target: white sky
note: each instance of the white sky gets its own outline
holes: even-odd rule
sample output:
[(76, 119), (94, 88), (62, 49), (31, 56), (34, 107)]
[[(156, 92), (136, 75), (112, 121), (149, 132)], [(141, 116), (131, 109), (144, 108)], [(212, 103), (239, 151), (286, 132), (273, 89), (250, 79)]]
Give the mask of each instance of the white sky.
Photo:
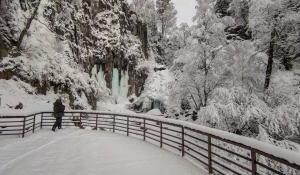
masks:
[[(196, 1), (194, 0), (171, 0), (175, 5), (175, 7), (178, 13), (177, 16), (177, 24), (180, 25), (180, 23), (185, 22), (189, 24), (190, 25), (195, 24), (192, 21), (192, 19), (196, 12), (195, 8), (196, 4)], [(133, 1), (131, 0), (126, 0), (130, 3)]]

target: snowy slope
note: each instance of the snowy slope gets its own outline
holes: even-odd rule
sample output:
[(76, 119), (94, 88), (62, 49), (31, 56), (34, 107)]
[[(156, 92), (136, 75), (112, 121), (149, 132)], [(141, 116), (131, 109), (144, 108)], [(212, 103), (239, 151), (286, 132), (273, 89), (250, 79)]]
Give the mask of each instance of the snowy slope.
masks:
[[(4, 116), (6, 112), (7, 113), (16, 113), (17, 111), (21, 113), (31, 113), (34, 111), (39, 110), (52, 110), (53, 106), (53, 102), (57, 99), (59, 95), (58, 94), (54, 94), (53, 90), (48, 92), (50, 93), (47, 96), (43, 95), (38, 95), (34, 94), (34, 90), (30, 85), (19, 80), (18, 81), (10, 80), (0, 80), (0, 96), (1, 100), (0, 111)], [(14, 107), (18, 105), (20, 103), (24, 104), (23, 105), (23, 109), (15, 110)], [(65, 104), (67, 104), (68, 104), (68, 98), (64, 98), (64, 96), (61, 96)], [(25, 92), (33, 93), (29, 94)], [(11, 106), (12, 108), (8, 107)], [(67, 106), (69, 109), (68, 105)]]

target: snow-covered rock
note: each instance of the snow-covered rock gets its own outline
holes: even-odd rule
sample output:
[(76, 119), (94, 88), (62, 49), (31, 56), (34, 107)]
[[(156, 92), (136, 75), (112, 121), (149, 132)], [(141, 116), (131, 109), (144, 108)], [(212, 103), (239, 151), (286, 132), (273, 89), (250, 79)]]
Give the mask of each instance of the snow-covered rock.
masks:
[(165, 66), (157, 66), (155, 67), (162, 68), (164, 69), (160, 71), (155, 71), (151, 70), (150, 74), (149, 72), (149, 77), (146, 79), (145, 88), (142, 94), (141, 95), (134, 103), (131, 107), (138, 111), (145, 112), (155, 108), (160, 110), (160, 112), (164, 113), (164, 106), (166, 101), (167, 101), (169, 93), (169, 84), (173, 79), (172, 75), (170, 74), (169, 69), (165, 69)]

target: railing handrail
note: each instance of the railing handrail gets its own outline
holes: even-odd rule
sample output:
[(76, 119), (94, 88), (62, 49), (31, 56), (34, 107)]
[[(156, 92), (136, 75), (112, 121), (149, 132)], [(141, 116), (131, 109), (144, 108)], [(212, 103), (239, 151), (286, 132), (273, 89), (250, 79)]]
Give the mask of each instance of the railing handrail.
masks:
[[(162, 147), (162, 133), (162, 125), (165, 124), (182, 128), (182, 157), (184, 154), (184, 137), (185, 133), (184, 130), (189, 130), (200, 134), (208, 137), (208, 154), (209, 160), (208, 164), (210, 173), (212, 171), (211, 167), (212, 162), (219, 163), (212, 160), (211, 146), (215, 146), (210, 141), (212, 138), (221, 141), (252, 151), (251, 152), (252, 167), (253, 174), (257, 173), (256, 172), (256, 164), (260, 164), (256, 160), (256, 153), (264, 156), (271, 159), (284, 164), (295, 169), (300, 170), (300, 154), (296, 152), (284, 149), (273, 145), (250, 138), (245, 137), (223, 131), (184, 121), (169, 119), (164, 118), (150, 115), (119, 112), (95, 111), (70, 110), (65, 112), (65, 114), (75, 114), (80, 116), (80, 124), (81, 122), (81, 118), (83, 114), (92, 115), (97, 115), (96, 120), (98, 119), (98, 115), (113, 115), (113, 131), (115, 131), (115, 116), (127, 117), (127, 135), (129, 135), (129, 118), (140, 119), (144, 120), (144, 127), (145, 125), (145, 120), (156, 122), (160, 122), (160, 147)], [(54, 112), (52, 111), (41, 111), (33, 114), (21, 116), (3, 116), (2, 117), (0, 113), (0, 118), (6, 119), (13, 118), (24, 118), (24, 122), (27, 117), (31, 117), (34, 116), (33, 127), (33, 132), (36, 127), (35, 118), (36, 115), (51, 114)], [(23, 137), (25, 133), (25, 121), (23, 127)], [(42, 128), (43, 124), (43, 120), (39, 123)], [(144, 132), (144, 141), (145, 139), (145, 130)], [(252, 158), (255, 157), (255, 160)]]

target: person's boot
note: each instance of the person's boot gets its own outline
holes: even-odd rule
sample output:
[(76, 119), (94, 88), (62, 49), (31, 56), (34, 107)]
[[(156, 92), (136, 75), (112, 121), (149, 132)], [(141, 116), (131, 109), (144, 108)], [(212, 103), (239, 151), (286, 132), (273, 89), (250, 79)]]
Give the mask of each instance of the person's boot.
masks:
[(54, 125), (53, 124), (52, 131), (55, 132), (56, 126)]

